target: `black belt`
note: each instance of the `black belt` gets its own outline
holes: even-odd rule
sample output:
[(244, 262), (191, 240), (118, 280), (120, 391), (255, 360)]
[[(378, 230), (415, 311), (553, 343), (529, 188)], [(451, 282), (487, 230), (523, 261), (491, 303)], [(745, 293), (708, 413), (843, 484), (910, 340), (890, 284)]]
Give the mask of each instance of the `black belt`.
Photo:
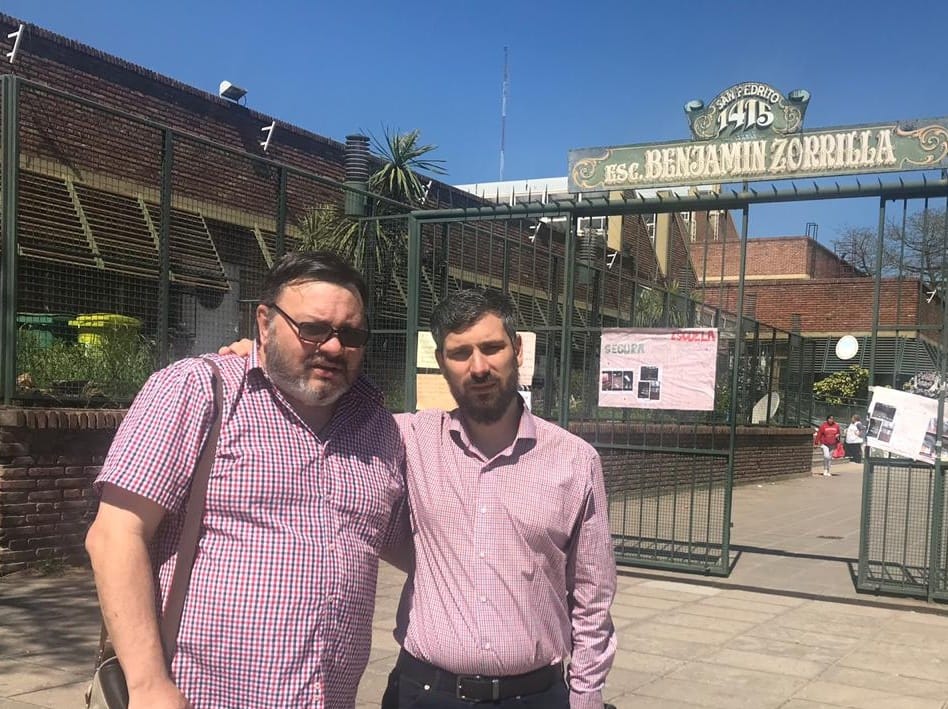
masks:
[(399, 673), (420, 683), (428, 685), (439, 691), (454, 694), (457, 698), (473, 702), (495, 701), (520, 696), (535, 694), (546, 691), (556, 683), (563, 680), (562, 668), (561, 664), (547, 666), (524, 674), (501, 677), (493, 677), (478, 675), (460, 675), (448, 672), (416, 658), (403, 650), (399, 654), (396, 665)]

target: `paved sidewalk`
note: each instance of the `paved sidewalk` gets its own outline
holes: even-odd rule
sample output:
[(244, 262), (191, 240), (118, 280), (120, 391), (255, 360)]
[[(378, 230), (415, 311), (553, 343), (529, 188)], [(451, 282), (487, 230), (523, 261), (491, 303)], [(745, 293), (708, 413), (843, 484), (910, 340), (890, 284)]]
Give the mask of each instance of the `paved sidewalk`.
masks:
[[(857, 555), (861, 467), (842, 463), (831, 478), (811, 477), (734, 490), (732, 543), (737, 553), (736, 567), (728, 579), (620, 568), (620, 588), (613, 611), (621, 647), (607, 685), (606, 698), (622, 709), (720, 708), (725, 709), (813, 709), (847, 707), (874, 709), (948, 709), (948, 606), (855, 593), (852, 581)], [(72, 570), (58, 576), (16, 575), (0, 578), (0, 709), (79, 708), (97, 640), (98, 611), (88, 571)], [(397, 650), (391, 632), (402, 574), (386, 566), (380, 577), (371, 660), (359, 691), (359, 708), (376, 707)]]

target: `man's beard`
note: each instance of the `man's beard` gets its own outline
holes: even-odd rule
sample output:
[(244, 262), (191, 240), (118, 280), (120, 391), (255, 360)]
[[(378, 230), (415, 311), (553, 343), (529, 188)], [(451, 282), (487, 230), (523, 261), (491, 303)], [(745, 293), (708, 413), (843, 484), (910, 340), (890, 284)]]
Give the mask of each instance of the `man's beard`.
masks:
[(500, 420), (507, 411), (511, 403), (518, 395), (518, 373), (516, 367), (508, 380), (504, 381), (488, 376), (484, 381), (492, 379), (498, 382), (498, 387), (489, 393), (480, 394), (467, 392), (463, 386), (457, 386), (449, 381), (449, 387), (463, 415), (478, 424), (493, 424)]
[(314, 363), (328, 362), (333, 366), (341, 368), (344, 379), (347, 374), (345, 361), (330, 360), (317, 354), (305, 360), (302, 373), (295, 371), (295, 365), (283, 352), (277, 343), (275, 337), (270, 337), (264, 346), (265, 368), (272, 381), (285, 395), (307, 406), (331, 406), (350, 388), (350, 382), (344, 381), (337, 383), (313, 381), (310, 376), (310, 368)]

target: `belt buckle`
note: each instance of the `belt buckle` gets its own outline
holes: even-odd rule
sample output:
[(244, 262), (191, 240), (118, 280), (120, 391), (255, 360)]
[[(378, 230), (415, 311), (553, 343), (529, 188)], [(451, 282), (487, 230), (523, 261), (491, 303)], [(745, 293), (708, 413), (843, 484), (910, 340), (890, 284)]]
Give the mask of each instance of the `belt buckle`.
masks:
[[(474, 702), (485, 701), (496, 701), (500, 699), (500, 680), (497, 678), (487, 678), (480, 675), (459, 675), (457, 678), (456, 691), (456, 697), (461, 700)], [(465, 682), (469, 682), (476, 683), (482, 686), (489, 682), (491, 691), (491, 697), (473, 697), (465, 694)]]

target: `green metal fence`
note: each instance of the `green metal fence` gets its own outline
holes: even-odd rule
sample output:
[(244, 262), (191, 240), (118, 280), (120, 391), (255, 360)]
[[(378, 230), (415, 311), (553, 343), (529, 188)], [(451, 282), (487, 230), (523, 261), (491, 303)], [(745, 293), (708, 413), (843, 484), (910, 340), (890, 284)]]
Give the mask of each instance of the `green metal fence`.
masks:
[[(386, 211), (360, 220), (389, 220), (393, 237), (385, 257), (364, 263), (372, 294), (368, 305), (373, 333), (365, 368), (383, 387), (393, 410), (414, 410), (421, 379), (436, 372), (418, 368), (418, 333), (425, 331), (433, 305), (458, 287), (498, 287), (514, 298), (520, 327), (536, 336), (532, 409), (590, 441), (602, 454), (619, 561), (724, 575), (730, 570), (730, 505), (737, 425), (809, 425), (813, 417), (812, 376), (821, 351), (812, 340), (756, 322), (743, 295), (749, 206), (758, 203), (875, 195), (882, 199), (920, 199), (947, 193), (945, 178), (937, 182), (735, 191), (713, 195), (647, 199), (621, 194), (490, 204), (445, 190), (429, 199), (429, 211), (389, 202)], [(253, 333), (254, 310), (262, 276), (275, 258), (302, 243), (307, 215), (327, 205), (340, 209), (366, 195), (344, 183), (340, 165), (320, 175), (310, 173), (11, 76), (4, 76), (0, 106), (0, 394), (5, 403), (127, 403), (153, 368)], [(942, 597), (945, 592), (944, 488), (940, 464), (928, 469), (898, 461), (867, 461), (859, 587)], [(719, 330), (714, 411), (639, 411), (598, 406), (598, 359), (603, 328), (707, 326)], [(711, 284), (689, 264), (687, 240), (688, 218), (710, 210), (741, 227), (737, 315), (709, 306)], [(889, 322), (877, 280), (870, 362), (875, 363), (883, 333), (903, 326)], [(932, 350), (944, 375), (948, 315), (942, 298), (940, 320), (924, 326), (943, 343)], [(661, 247), (646, 235), (659, 216), (669, 222), (672, 236)], [(619, 241), (600, 234), (612, 218), (620, 218)], [(68, 131), (52, 128), (50, 115), (60, 116)]]
[[(341, 182), (341, 169), (329, 176), (311, 174), (12, 76), (2, 77), (2, 247), (2, 319), (0, 393), (5, 404), (13, 401), (65, 405), (126, 404), (153, 370), (175, 359), (212, 350), (237, 338), (254, 336), (254, 313), (263, 276), (278, 255), (298, 247), (310, 212), (329, 205), (343, 212), (347, 194), (367, 194)], [(393, 407), (401, 406), (405, 333), (404, 271), (384, 273), (377, 266), (367, 273), (375, 297), (368, 305), (374, 337), (367, 352), (366, 369), (388, 388)], [(406, 233), (407, 205), (387, 204), (387, 222)], [(354, 219), (364, 222), (377, 218), (371, 214)]]

